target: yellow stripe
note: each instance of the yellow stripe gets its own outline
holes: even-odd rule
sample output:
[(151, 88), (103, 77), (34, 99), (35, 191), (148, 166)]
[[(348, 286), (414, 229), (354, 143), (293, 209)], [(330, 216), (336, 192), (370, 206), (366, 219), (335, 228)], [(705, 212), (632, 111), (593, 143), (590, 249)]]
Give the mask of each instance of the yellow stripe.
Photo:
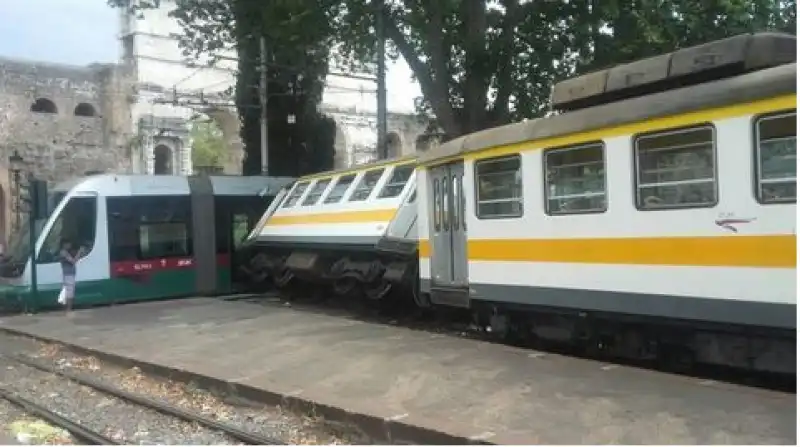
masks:
[(353, 211), (334, 213), (320, 213), (297, 215), (274, 216), (269, 219), (266, 226), (289, 225), (318, 224), (357, 223), (363, 223), (385, 221), (391, 220), (394, 216), (397, 210), (395, 209), (384, 209), (382, 210)]
[[(468, 259), (474, 261), (534, 262), (689, 266), (761, 267), (772, 268), (796, 268), (796, 235), (776, 235), (772, 236), (730, 236), (696, 237), (575, 239), (548, 239), (472, 240), (468, 241)], [(419, 246), (420, 258), (431, 257), (431, 248), (429, 240), (421, 240)]]
[(465, 159), (473, 160), (556, 147), (576, 145), (603, 139), (626, 135), (631, 135), (679, 127), (691, 126), (733, 117), (755, 115), (788, 109), (797, 108), (797, 95), (793, 94), (758, 101), (658, 118), (650, 119), (643, 121), (537, 140), (532, 140), (500, 146), (490, 147), (466, 154), (447, 157), (426, 162), (425, 166), (430, 167), (456, 160)]

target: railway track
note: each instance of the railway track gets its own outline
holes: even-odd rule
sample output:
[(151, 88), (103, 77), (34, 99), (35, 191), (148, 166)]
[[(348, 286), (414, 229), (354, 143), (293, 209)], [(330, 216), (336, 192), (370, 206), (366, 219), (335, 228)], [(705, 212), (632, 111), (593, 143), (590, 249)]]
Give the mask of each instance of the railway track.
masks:
[(0, 398), (5, 400), (18, 407), (30, 415), (36, 417), (65, 430), (71, 434), (81, 445), (118, 445), (120, 443), (113, 439), (96, 432), (79, 423), (63, 417), (57, 413), (50, 410), (34, 402), (4, 388), (0, 388)]
[[(163, 402), (129, 392), (99, 381), (86, 375), (65, 371), (48, 364), (24, 355), (0, 353), (0, 361), (7, 367), (27, 369), (28, 374), (40, 374), (42, 380), (57, 378), (82, 387), (98, 401), (97, 396), (114, 405), (127, 406), (132, 417), (146, 413), (151, 421), (153, 416), (157, 414), (162, 418), (170, 418), (182, 423), (189, 424), (199, 430), (208, 432), (214, 443), (249, 445), (286, 445), (282, 440), (244, 431), (239, 428)], [(69, 432), (77, 442), (83, 445), (102, 445), (139, 444), (141, 440), (127, 439), (102, 433), (80, 417), (68, 417), (40, 402), (35, 402), (20, 392), (6, 387), (0, 387), (0, 398), (20, 408), (29, 415), (34, 416)], [(146, 429), (147, 421), (139, 420), (137, 425)], [(160, 439), (147, 439), (160, 444), (167, 443)], [(199, 443), (192, 440), (192, 444)]]
[(492, 343), (510, 345), (542, 352), (600, 361), (683, 375), (704, 380), (713, 380), (784, 392), (796, 393), (796, 376), (747, 372), (735, 369), (696, 364), (689, 369), (679, 370), (664, 366), (657, 361), (628, 359), (605, 354), (589, 352), (554, 342), (524, 340), (511, 343), (472, 323), (469, 313), (446, 309), (442, 312), (421, 316), (418, 312), (405, 309), (380, 310), (353, 300), (343, 301), (334, 299), (322, 300), (309, 296), (295, 295), (288, 299), (275, 291), (259, 295), (250, 294), (221, 298), (226, 301), (248, 302), (256, 304), (282, 306), (289, 305), (300, 310), (347, 318), (351, 318), (366, 322), (403, 327), (426, 332), (474, 339)]

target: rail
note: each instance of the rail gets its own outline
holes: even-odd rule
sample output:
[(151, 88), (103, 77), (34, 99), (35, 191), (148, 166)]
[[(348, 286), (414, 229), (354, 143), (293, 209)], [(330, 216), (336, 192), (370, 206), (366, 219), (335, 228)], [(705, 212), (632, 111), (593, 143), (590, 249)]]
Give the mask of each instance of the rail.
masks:
[(191, 423), (196, 423), (207, 428), (219, 431), (246, 444), (253, 445), (287, 445), (282, 441), (274, 438), (246, 432), (236, 427), (209, 418), (195, 412), (182, 409), (160, 401), (119, 389), (84, 375), (64, 371), (42, 363), (26, 356), (14, 355), (2, 355), (7, 358), (30, 367), (54, 374), (80, 384), (121, 399)]
[(80, 442), (86, 445), (119, 445), (120, 443), (115, 440), (104, 436), (78, 423), (74, 422), (31, 401), (0, 387), (0, 397), (21, 408), (27, 412), (67, 431)]

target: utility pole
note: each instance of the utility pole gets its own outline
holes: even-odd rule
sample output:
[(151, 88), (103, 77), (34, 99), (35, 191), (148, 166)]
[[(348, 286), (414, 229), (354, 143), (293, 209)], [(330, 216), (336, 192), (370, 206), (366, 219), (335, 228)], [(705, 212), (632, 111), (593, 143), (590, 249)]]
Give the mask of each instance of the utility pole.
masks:
[(379, 159), (384, 159), (388, 158), (388, 151), (386, 138), (387, 134), (387, 112), (385, 50), (385, 27), (383, 11), (384, 4), (384, 0), (375, 0), (376, 27), (377, 49), (377, 119), (378, 141), (377, 154)]
[(260, 75), (259, 94), (261, 110), (261, 116), (260, 120), (261, 128), (261, 175), (268, 175), (268, 168), (269, 164), (268, 155), (268, 114), (267, 110), (268, 94), (268, 80), (267, 57), (267, 53), (265, 37), (263, 35), (259, 37), (260, 59)]

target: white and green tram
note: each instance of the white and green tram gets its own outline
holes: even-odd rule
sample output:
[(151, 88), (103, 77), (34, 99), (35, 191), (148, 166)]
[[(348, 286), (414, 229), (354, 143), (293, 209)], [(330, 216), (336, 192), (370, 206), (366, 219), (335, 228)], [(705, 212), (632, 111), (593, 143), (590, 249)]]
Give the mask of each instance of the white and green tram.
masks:
[(58, 185), (49, 192), (50, 216), (36, 223), (36, 299), (32, 301), (31, 272), (32, 267), (28, 222), (23, 222), (18, 232), (10, 239), (0, 267), (0, 304), (8, 310), (55, 307), (63, 275), (57, 257), (64, 239), (85, 248), (86, 255), (77, 264), (76, 307), (189, 296), (233, 293), (245, 277), (237, 274), (242, 257), (236, 251), (275, 197), (293, 179), (274, 177), (196, 176), (156, 176), (104, 174), (75, 179)]

